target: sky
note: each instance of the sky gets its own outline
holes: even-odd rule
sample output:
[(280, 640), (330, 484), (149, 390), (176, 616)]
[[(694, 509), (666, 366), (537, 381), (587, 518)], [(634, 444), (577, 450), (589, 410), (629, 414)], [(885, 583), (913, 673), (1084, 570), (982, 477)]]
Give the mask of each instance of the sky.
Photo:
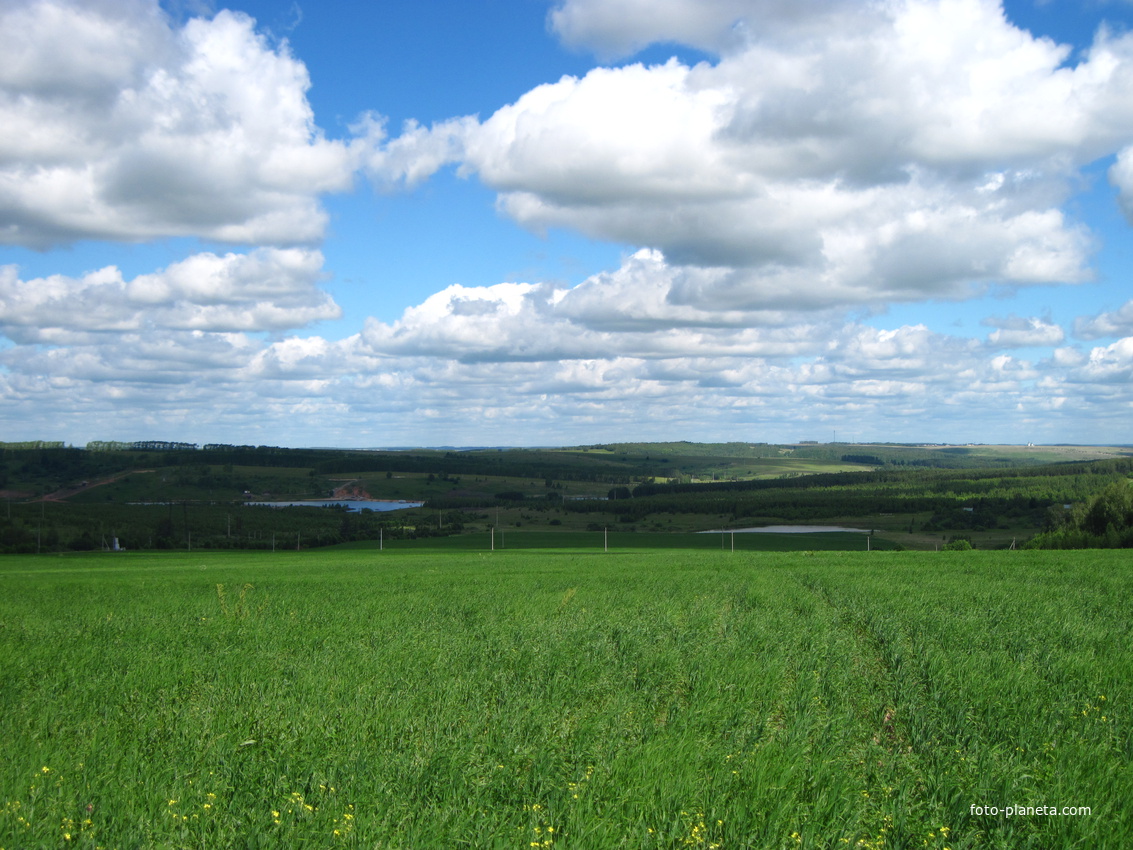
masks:
[(637, 440), (1128, 444), (1133, 433), (1133, 1), (1117, 0), (421, 0), (410, 4), (246, 0), (0, 0), (0, 440), (153, 440), (292, 446), (549, 446)]

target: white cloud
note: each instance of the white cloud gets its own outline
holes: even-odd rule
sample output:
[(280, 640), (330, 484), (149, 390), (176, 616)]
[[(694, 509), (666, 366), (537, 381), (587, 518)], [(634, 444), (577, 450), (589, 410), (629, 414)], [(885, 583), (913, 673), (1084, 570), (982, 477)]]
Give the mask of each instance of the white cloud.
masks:
[[(439, 385), (463, 383), (470, 371), (501, 368), (494, 381), (516, 388), (507, 375), (514, 370), (556, 373), (551, 385), (555, 392), (594, 392), (616, 371), (620, 381), (642, 382), (663, 394), (688, 382), (700, 387), (731, 388), (742, 396), (754, 390), (782, 393), (784, 387), (852, 385), (865, 380), (877, 391), (878, 382), (906, 382), (909, 386), (954, 379), (958, 363), (978, 364), (985, 355), (979, 341), (941, 336), (920, 325), (886, 331), (841, 320), (833, 314), (818, 324), (796, 314), (778, 325), (724, 328), (713, 322), (697, 323), (695, 311), (685, 311), (683, 324), (649, 320), (649, 312), (664, 306), (662, 292), (653, 304), (635, 305), (644, 318), (634, 327), (600, 314), (593, 302), (577, 312), (572, 303), (576, 293), (607, 285), (610, 306), (617, 304), (620, 290), (616, 280), (593, 279), (575, 290), (557, 290), (544, 285), (508, 284), (479, 288), (455, 286), (406, 311), (401, 320), (389, 325), (371, 319), (358, 341), (359, 349), (384, 367), (424, 368)], [(627, 262), (631, 274), (636, 263), (653, 259), (638, 255)]]
[(1133, 376), (1133, 337), (1125, 337), (1107, 346), (1094, 348), (1091, 352), (1087, 363), (1083, 365), (1079, 375), (1096, 381), (1111, 382), (1117, 381), (1128, 382)]
[(425, 356), (456, 359), (463, 362), (550, 361), (621, 356), (647, 358), (742, 356), (751, 357), (815, 354), (823, 348), (822, 335), (838, 315), (809, 316), (772, 311), (708, 310), (674, 301), (672, 296), (684, 280), (687, 270), (670, 268), (656, 252), (642, 251), (626, 259), (618, 271), (598, 274), (572, 289), (557, 288), (549, 284), (507, 283), (484, 288), (455, 285), (406, 310), (400, 320), (388, 324), (369, 319), (360, 339), (376, 356)]
[[(414, 180), (451, 161), (499, 192), (498, 208), (529, 229), (567, 227), (599, 239), (660, 250), (669, 263), (685, 267), (688, 281), (671, 299), (705, 310), (813, 308), (876, 302), (968, 297), (991, 286), (1078, 282), (1089, 278), (1090, 233), (1060, 212), (1077, 168), (1128, 145), (1133, 136), (1133, 38), (1100, 34), (1092, 49), (1073, 65), (1067, 49), (1011, 26), (998, 3), (982, 0), (807, 4), (811, 17), (778, 2), (659, 3), (571, 1), (552, 13), (554, 25), (571, 41), (613, 46), (692, 33), (688, 41), (721, 44), (717, 64), (607, 67), (537, 87), (480, 123), (467, 117), (429, 130), (414, 126), (369, 160), (375, 175)], [(1111, 175), (1118, 185), (1131, 184), (1124, 155)]]
[(1051, 347), (1060, 345), (1065, 340), (1065, 333), (1061, 326), (1037, 317), (1025, 317), (1010, 316), (1005, 318), (989, 318), (983, 323), (996, 328), (988, 337), (988, 342), (996, 348)]
[(1078, 349), (1073, 347), (1062, 347), (1054, 350), (1052, 357), (1052, 362), (1055, 366), (1063, 368), (1071, 368), (1083, 365), (1087, 360), (1087, 356)]
[(413, 186), (421, 182), (446, 165), (461, 160), (465, 140), (477, 126), (476, 118), (469, 116), (436, 123), (427, 129), (412, 119), (406, 122), (397, 138), (388, 141), (387, 119), (379, 114), (371, 112), (365, 114), (349, 128), (355, 136), (355, 150), (359, 156), (361, 167), (381, 184), (403, 184)]
[(465, 152), (466, 162), (491, 186), (506, 191), (524, 191), (565, 204), (599, 205), (642, 196), (664, 201), (733, 198), (748, 194), (735, 178), (742, 178), (713, 143), (713, 137), (725, 124), (730, 105), (728, 91), (710, 86), (690, 85), (691, 70), (673, 60), (659, 67), (596, 68), (581, 79), (565, 77), (557, 83), (542, 85), (497, 112), (470, 133)]
[(1105, 337), (1119, 337), (1133, 335), (1133, 299), (1115, 311), (1105, 311), (1091, 318), (1080, 317), (1074, 321), (1074, 332), (1076, 336), (1085, 339), (1097, 339)]
[(1, 353), (0, 362), (13, 376), (45, 381), (59, 389), (84, 387), (89, 395), (101, 395), (98, 385), (139, 385), (197, 387), (198, 391), (232, 375), (260, 343), (241, 334), (211, 334), (183, 331), (158, 333), (125, 333), (103, 340), (96, 340), (64, 347), (21, 346)]
[[(1098, 420), (1082, 432), (1084, 413), (1118, 409), (1133, 403), (1128, 377), (1133, 364), (1128, 341), (1082, 355), (1062, 347), (1041, 364), (999, 352), (979, 340), (943, 335), (915, 325), (888, 329), (831, 321), (802, 333), (800, 325), (755, 329), (750, 333), (697, 328), (605, 332), (535, 308), (552, 301), (534, 285), (509, 285), (451, 291), (414, 308), (394, 326), (372, 322), (361, 335), (336, 342), (299, 334), (269, 343), (246, 334), (172, 330), (102, 334), (64, 348), (23, 344), (0, 352), (0, 390), (5, 396), (5, 416), (38, 433), (58, 434), (53, 416), (88, 437), (136, 438), (137, 429), (175, 431), (199, 440), (368, 445), (592, 442), (605, 439), (695, 437), (699, 439), (822, 439), (832, 427), (861, 439), (1018, 439), (1021, 410), (1043, 413), (1028, 438), (1103, 440)], [(979, 433), (972, 432), (971, 410), (979, 409)], [(570, 346), (570, 332), (586, 342)]]
[(289, 54), (286, 44), (272, 49), (244, 14), (222, 11), (210, 20), (195, 18), (175, 28), (152, 0), (108, 0), (87, 4), (72, 0), (19, 0), (0, 9), (0, 126), (0, 244), (46, 247), (82, 239), (140, 240), (185, 235), (246, 244), (310, 243), (321, 238), (327, 221), (316, 195), (349, 188), (356, 153), (343, 143), (325, 139), (314, 123), (306, 92), (310, 84), (305, 66)]
[(88, 342), (93, 334), (115, 334), (151, 330), (183, 330), (212, 332), (248, 332), (289, 329), (341, 316), (341, 309), (318, 285), (322, 275), (322, 254), (313, 250), (260, 248), (248, 254), (197, 254), (161, 270), (126, 281), (116, 267), (108, 267), (74, 278), (60, 275), (21, 281), (17, 266), (0, 266), (0, 334), (22, 344), (41, 343), (56, 345)]
[(1111, 168), (1109, 174), (1110, 180), (1119, 189), (1119, 199), (1126, 217), (1129, 221), (1133, 223), (1133, 145), (1120, 151), (1114, 164)]

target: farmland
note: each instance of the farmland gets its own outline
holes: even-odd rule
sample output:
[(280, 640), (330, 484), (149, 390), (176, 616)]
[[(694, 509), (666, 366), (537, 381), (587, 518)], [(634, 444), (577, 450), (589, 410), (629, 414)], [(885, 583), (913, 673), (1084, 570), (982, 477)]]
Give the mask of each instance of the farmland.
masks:
[[(1122, 847), (1133, 833), (1132, 638), (1128, 610), (1133, 574), (1123, 552), (793, 552), (627, 548), (623, 552), (584, 548), (447, 551), (434, 549), (78, 554), (0, 558), (0, 655), (5, 661), (0, 700), (0, 847), (197, 847), (237, 846), (665, 848), (926, 847)], [(1005, 806), (1090, 807), (1089, 815), (1003, 814)]]

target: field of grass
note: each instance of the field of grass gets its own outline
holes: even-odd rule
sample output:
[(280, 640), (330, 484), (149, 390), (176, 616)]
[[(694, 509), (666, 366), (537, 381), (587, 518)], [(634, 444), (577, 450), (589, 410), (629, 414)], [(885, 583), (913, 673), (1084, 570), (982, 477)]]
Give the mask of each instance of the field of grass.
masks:
[[(494, 533), (483, 532), (447, 537), (398, 540), (387, 545), (390, 551), (436, 549), (471, 552), (523, 550), (576, 550), (587, 553), (608, 552), (613, 554), (653, 552), (666, 553), (670, 550), (703, 550), (737, 552), (770, 552), (891, 550), (898, 547), (891, 541), (879, 538), (856, 532), (778, 533), (694, 533), (594, 531), (529, 531), (499, 530)], [(377, 541), (359, 541), (326, 548), (331, 549), (377, 549), (386, 545)]]
[[(524, 550), (472, 552), (403, 549), (383, 551), (132, 553), (0, 558), (0, 847), (767, 848), (1119, 848), (1133, 836), (1130, 706), (1133, 699), (1133, 571), (1123, 552), (799, 552)], [(1005, 814), (1006, 806), (1091, 807), (1088, 815)], [(973, 806), (999, 807), (1000, 815), (979, 814)]]

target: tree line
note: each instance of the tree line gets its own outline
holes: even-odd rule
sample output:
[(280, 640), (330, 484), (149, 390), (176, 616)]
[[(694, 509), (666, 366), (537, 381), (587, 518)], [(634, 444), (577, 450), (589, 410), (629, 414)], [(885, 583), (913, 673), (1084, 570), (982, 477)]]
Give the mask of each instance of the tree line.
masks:
[(1133, 548), (1133, 488), (1130, 481), (1126, 479), (1113, 482), (1087, 500), (1073, 505), (1070, 510), (1057, 517), (1049, 529), (1035, 536), (1028, 544), (1031, 548), (1056, 549), (1106, 548)]

